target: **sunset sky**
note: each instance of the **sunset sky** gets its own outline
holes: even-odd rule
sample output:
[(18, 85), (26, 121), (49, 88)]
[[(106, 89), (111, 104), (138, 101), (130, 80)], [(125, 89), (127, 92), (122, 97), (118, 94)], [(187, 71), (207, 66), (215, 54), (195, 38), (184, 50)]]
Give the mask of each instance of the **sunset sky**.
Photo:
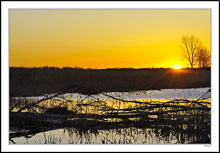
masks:
[(211, 38), (210, 33), (211, 22), (210, 15), (211, 11), (207, 9), (199, 10), (158, 10), (154, 9), (144, 10), (58, 10), (20, 10), (12, 9), (9, 13), (10, 17), (9, 26), (9, 60), (10, 66), (38, 67), (43, 66), (69, 67), (98, 68), (133, 67), (134, 68), (159, 67), (171, 67), (176, 64), (185, 66), (181, 60), (180, 55), (181, 50), (180, 48), (181, 38), (185, 35), (193, 35), (199, 38), (210, 51)]

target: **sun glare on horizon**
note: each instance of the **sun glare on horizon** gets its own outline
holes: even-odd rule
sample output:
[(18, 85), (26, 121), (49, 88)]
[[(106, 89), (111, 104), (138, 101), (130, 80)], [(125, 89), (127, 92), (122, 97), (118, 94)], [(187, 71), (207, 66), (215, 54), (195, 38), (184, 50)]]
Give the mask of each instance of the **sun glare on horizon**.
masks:
[(176, 65), (173, 65), (173, 69), (181, 69), (181, 65), (178, 64), (174, 64)]
[(195, 34), (203, 41), (204, 45), (210, 50), (210, 9), (194, 9), (190, 10), (178, 9), (143, 9), (139, 10), (131, 9), (121, 9), (123, 10), (114, 9), (110, 10), (106, 9), (51, 9), (36, 10), (26, 9), (9, 9), (10, 21), (9, 29), (10, 33), (9, 54), (10, 58), (9, 63), (10, 66), (33, 67), (47, 66), (64, 67), (71, 67), (96, 68), (100, 69), (104, 68), (125, 67), (139, 68), (140, 67), (171, 67), (175, 64), (185, 65), (180, 62), (179, 57), (181, 50), (179, 44), (184, 34)]

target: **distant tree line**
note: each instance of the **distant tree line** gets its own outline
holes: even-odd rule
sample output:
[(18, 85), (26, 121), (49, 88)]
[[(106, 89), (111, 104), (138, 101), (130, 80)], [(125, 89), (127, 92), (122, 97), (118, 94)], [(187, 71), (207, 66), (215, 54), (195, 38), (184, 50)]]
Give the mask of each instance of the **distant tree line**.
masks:
[[(156, 67), (148, 68), (109, 68), (101, 69), (93, 68), (89, 68), (73, 67), (62, 67), (64, 68), (57, 67), (51, 66), (53, 67), (48, 66), (45, 66), (41, 67), (10, 67), (10, 69), (19, 69), (23, 70), (27, 69), (34, 70), (52, 70), (50, 71), (57, 70), (72, 70), (87, 71), (91, 71), (96, 70), (96, 71), (100, 70), (100, 71), (104, 70), (108, 71), (107, 70), (113, 71), (116, 70), (120, 71), (133, 70), (171, 70), (174, 68), (161, 68), (163, 67), (155, 68)], [(193, 68), (196, 69), (210, 69), (210, 67), (196, 67), (198, 68)], [(191, 68), (181, 68), (184, 70), (191, 70)]]

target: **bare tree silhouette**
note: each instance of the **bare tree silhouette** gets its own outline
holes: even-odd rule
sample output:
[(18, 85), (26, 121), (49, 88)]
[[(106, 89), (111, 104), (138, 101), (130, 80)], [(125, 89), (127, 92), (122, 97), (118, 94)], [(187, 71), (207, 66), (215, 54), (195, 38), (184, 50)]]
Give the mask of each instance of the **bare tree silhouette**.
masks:
[(197, 38), (195, 36), (191, 35), (192, 36), (183, 36), (181, 43), (181, 44), (180, 48), (181, 46), (183, 60), (187, 62), (188, 66), (189, 64), (192, 69), (196, 64), (197, 62), (196, 58), (198, 51), (201, 47), (201, 41)]
[(198, 50), (197, 54), (197, 58), (198, 66), (201, 68), (205, 68), (210, 66), (211, 64), (211, 56), (209, 51), (206, 47), (202, 47)]

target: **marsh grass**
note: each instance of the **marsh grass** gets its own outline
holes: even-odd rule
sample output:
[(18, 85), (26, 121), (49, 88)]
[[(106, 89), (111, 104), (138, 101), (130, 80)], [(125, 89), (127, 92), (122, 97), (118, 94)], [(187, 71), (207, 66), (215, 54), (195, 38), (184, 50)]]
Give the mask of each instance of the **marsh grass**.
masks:
[[(154, 135), (158, 138), (157, 141), (166, 140), (164, 143), (170, 142), (171, 137), (175, 137), (178, 141), (175, 143), (210, 143), (210, 128), (211, 104), (209, 100), (200, 98), (195, 100), (182, 99), (178, 99), (163, 101), (149, 101), (129, 99), (123, 99), (119, 97), (111, 96), (105, 93), (99, 93), (104, 95), (107, 99), (101, 99), (88, 95), (86, 98), (73, 100), (67, 99), (61, 94), (53, 94), (45, 96), (44, 98), (36, 101), (32, 101), (28, 100), (23, 103), (20, 99), (17, 101), (12, 98), (11, 100), (10, 123), (10, 130), (17, 129), (18, 132), (10, 133), (10, 139), (23, 136), (29, 138), (38, 133), (58, 129), (68, 129), (70, 134), (71, 128), (76, 129), (81, 137), (85, 137), (78, 140), (74, 139), (69, 143), (92, 143), (91, 138), (92, 133), (96, 135), (103, 131), (113, 131), (120, 134), (117, 139), (108, 137), (113, 134), (104, 134), (100, 139), (102, 144), (119, 144), (136, 143), (136, 136), (148, 129), (152, 129)], [(54, 142), (61, 143), (61, 140), (57, 140), (54, 138), (47, 138), (44, 143), (52, 143)], [(149, 141), (149, 138), (138, 143), (157, 143), (153, 140)]]
[(10, 93), (10, 97), (21, 96), (40, 96), (44, 94), (59, 93), (64, 93), (71, 92), (71, 90), (77, 86), (84, 86), (96, 89), (100, 92), (109, 92), (114, 91), (118, 92), (135, 91), (142, 90), (163, 89), (186, 88), (190, 88), (211, 87), (211, 72), (210, 68), (204, 69), (183, 69), (178, 71), (171, 69), (162, 68), (152, 69), (88, 69), (66, 68), (55, 68), (51, 67), (33, 68), (10, 67), (9, 80)]

